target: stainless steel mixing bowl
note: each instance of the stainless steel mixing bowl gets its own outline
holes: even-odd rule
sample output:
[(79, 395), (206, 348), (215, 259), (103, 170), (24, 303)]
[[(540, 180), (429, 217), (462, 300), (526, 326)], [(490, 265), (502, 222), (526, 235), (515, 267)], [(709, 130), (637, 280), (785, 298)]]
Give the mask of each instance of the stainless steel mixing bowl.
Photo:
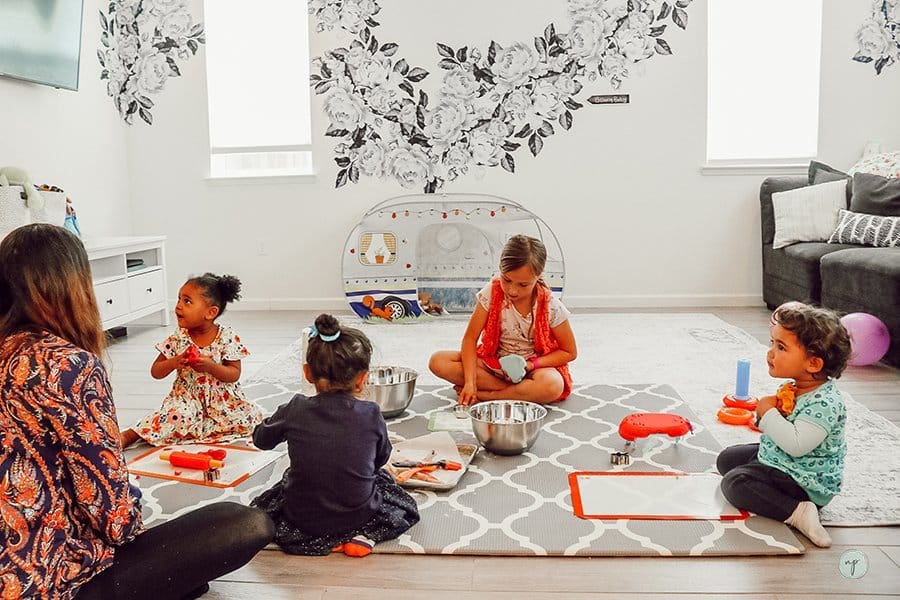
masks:
[(390, 418), (402, 414), (410, 404), (415, 392), (415, 384), (418, 374), (414, 369), (396, 366), (375, 366), (370, 368), (364, 395), (364, 399), (374, 402), (379, 405), (383, 417)]
[(469, 408), (468, 413), (470, 417), (474, 434), (479, 443), (492, 453), (503, 455), (513, 455), (520, 454), (530, 448), (535, 442), (541, 429), (543, 420), (548, 414), (547, 409), (539, 404), (515, 400), (500, 400), (478, 403)]

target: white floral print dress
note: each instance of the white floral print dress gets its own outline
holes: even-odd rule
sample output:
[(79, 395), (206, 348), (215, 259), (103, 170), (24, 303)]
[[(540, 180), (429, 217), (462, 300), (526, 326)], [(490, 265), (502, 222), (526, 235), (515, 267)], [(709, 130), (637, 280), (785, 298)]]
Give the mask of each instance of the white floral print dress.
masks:
[[(159, 410), (146, 416), (133, 426), (134, 431), (151, 445), (162, 445), (188, 442), (217, 443), (251, 435), (255, 427), (262, 419), (262, 412), (259, 406), (246, 398), (239, 381), (226, 383), (208, 374), (187, 367), (176, 371), (176, 377), (171, 391), (164, 400)], [(214, 361), (220, 363), (226, 360), (240, 360), (250, 354), (230, 326), (220, 325), (218, 335), (210, 345), (200, 348), (201, 353), (211, 356)], [(183, 352), (194, 343), (185, 329), (179, 327), (174, 334), (155, 346), (164, 357), (170, 358)]]

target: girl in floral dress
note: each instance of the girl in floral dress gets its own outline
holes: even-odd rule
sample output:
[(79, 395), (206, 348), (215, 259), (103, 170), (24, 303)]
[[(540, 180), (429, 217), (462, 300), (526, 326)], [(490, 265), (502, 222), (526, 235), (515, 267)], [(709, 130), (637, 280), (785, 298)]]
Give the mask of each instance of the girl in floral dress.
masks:
[(250, 435), (262, 418), (261, 408), (246, 398), (240, 385), (241, 359), (249, 353), (231, 327), (217, 324), (216, 319), (224, 312), (226, 305), (240, 297), (241, 282), (234, 276), (208, 273), (190, 279), (181, 287), (175, 312), (179, 329), (156, 347), (160, 353), (151, 367), (151, 375), (159, 380), (177, 371), (172, 390), (164, 400), (160, 409), (146, 416), (132, 427), (123, 431), (121, 440), (124, 448), (141, 438), (152, 445), (161, 445), (192, 442), (207, 443), (223, 442)]

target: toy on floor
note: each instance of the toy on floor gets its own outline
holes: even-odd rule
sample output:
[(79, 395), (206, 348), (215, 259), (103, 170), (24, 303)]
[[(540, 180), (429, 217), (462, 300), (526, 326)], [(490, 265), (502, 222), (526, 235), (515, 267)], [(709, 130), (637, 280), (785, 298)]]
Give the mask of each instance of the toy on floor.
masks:
[(848, 365), (853, 366), (862, 366), (874, 364), (881, 360), (887, 352), (890, 346), (890, 333), (884, 322), (870, 314), (857, 312), (845, 315), (839, 319), (849, 334), (851, 345), (851, 355)]
[(754, 412), (748, 409), (737, 407), (726, 406), (719, 409), (717, 416), (718, 420), (724, 423), (732, 425), (746, 425), (750, 426), (754, 420), (755, 416)]
[(747, 359), (741, 359), (737, 362), (736, 385), (734, 394), (728, 394), (723, 397), (723, 402), (727, 407), (746, 409), (752, 411), (756, 409), (758, 399), (749, 395), (749, 379), (751, 362)]
[(438, 316), (442, 315), (446, 312), (443, 309), (442, 305), (434, 301), (431, 294), (427, 292), (418, 292), (418, 302), (423, 311), (431, 315)]
[(626, 440), (624, 452), (611, 453), (611, 464), (628, 464), (631, 460), (627, 457), (632, 453), (635, 447), (635, 440), (657, 434), (665, 434), (676, 439), (676, 443), (683, 436), (692, 431), (692, 426), (689, 420), (679, 415), (666, 413), (635, 413), (625, 417), (621, 422), (619, 428), (619, 435)]
[(749, 395), (749, 389), (750, 359), (739, 359), (737, 365), (735, 392), (724, 396), (723, 401), (724, 406), (717, 412), (717, 417), (720, 422), (731, 425), (746, 426), (755, 431), (759, 431), (754, 424), (755, 418), (755, 411), (758, 403), (758, 399)]
[(193, 469), (208, 471), (221, 468), (225, 466), (224, 459), (226, 452), (221, 449), (214, 449), (203, 452), (194, 453), (182, 451), (164, 451), (159, 454), (160, 459), (169, 461), (172, 466)]

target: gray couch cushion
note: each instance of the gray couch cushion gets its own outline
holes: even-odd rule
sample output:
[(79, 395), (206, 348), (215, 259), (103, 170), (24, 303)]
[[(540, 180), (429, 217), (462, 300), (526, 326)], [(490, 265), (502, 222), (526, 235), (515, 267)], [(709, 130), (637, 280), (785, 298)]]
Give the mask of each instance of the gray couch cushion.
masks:
[(809, 185), (814, 185), (822, 183), (844, 179), (848, 181), (846, 190), (848, 203), (851, 197), (852, 191), (853, 177), (850, 175), (818, 161), (811, 161), (808, 168), (808, 181)]
[[(848, 245), (819, 242), (805, 242), (791, 245), (774, 251), (770, 246), (763, 248), (764, 278), (764, 293), (766, 287), (775, 287), (789, 300), (798, 300), (816, 303), (821, 302), (821, 288), (820, 259), (828, 254), (854, 247)], [(781, 303), (780, 296), (776, 296), (775, 302), (769, 297), (765, 297), (767, 304)]]
[(845, 313), (862, 312), (874, 315), (883, 321), (891, 333), (892, 339), (886, 360), (892, 364), (900, 366), (900, 301), (900, 247), (886, 248), (851, 247), (840, 251), (828, 254), (821, 259), (822, 286), (821, 295), (821, 304)]
[(878, 307), (894, 313), (900, 318), (900, 247), (886, 248), (875, 248), (852, 246), (841, 246), (846, 249), (822, 257), (820, 263), (821, 272), (823, 280), (822, 299), (829, 306), (840, 308), (851, 302), (872, 307)]
[(882, 216), (900, 216), (900, 178), (887, 178), (876, 175), (864, 173), (856, 173), (853, 177), (853, 190), (849, 209), (854, 212)]

